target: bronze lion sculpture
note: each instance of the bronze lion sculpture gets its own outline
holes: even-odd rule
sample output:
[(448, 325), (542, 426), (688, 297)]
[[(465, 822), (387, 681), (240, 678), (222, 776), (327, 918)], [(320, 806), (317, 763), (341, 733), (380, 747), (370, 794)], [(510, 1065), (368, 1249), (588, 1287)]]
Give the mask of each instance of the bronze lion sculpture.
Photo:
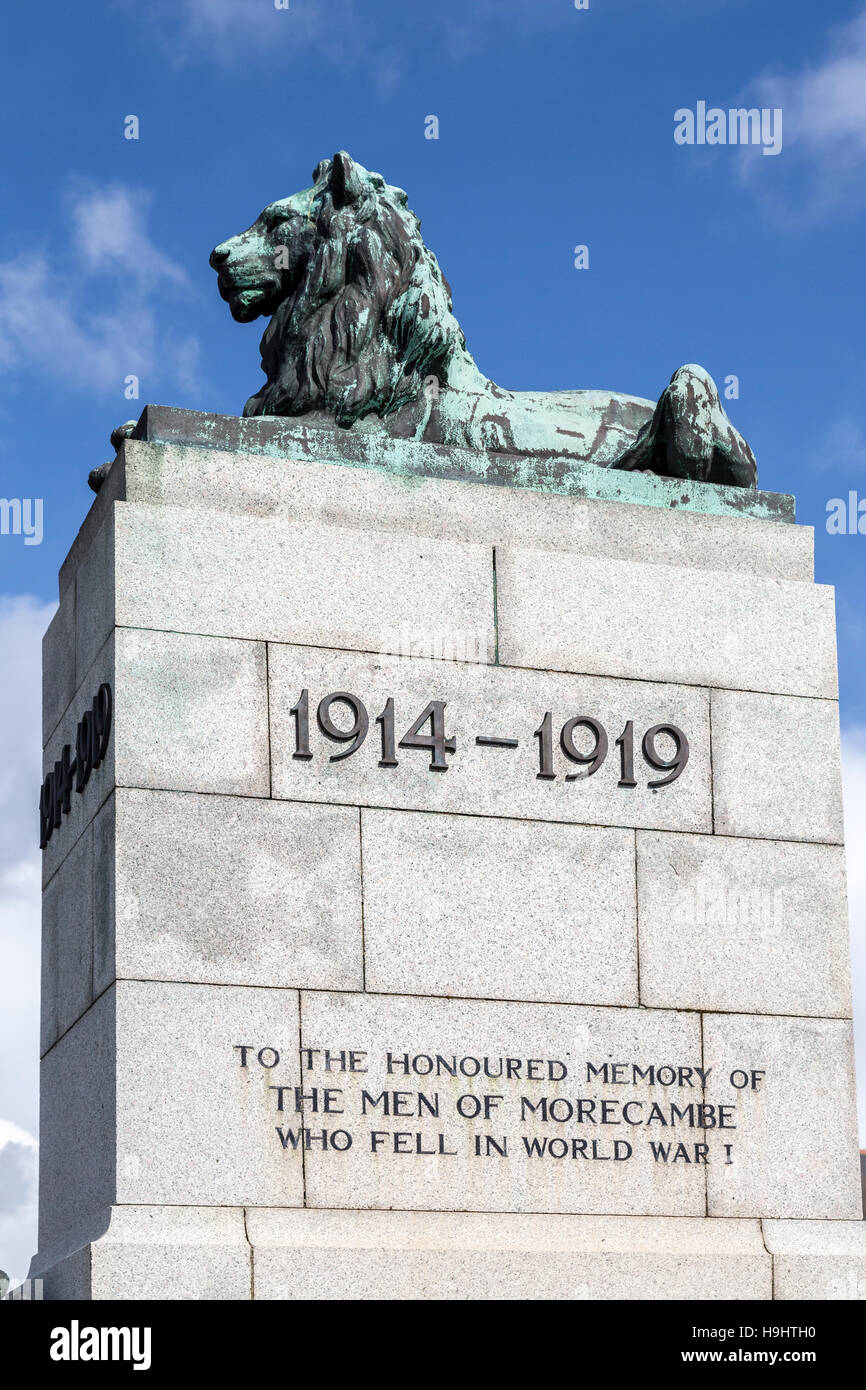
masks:
[(608, 391), (509, 392), (480, 373), (452, 311), (451, 292), (435, 257), (421, 239), (419, 219), (410, 211), (406, 194), (340, 152), (316, 166), (312, 187), (269, 205), (249, 229), (216, 246), (210, 257), (222, 296), (239, 322), (271, 315), (261, 342), (261, 363), (267, 383), (245, 403), (244, 415), (318, 415), (346, 427), (374, 414), (390, 436), (545, 458), (564, 457), (611, 468), (639, 469), (673, 477), (755, 488), (757, 480), (754, 455), (725, 415), (714, 381), (697, 365), (679, 368), (658, 403)]
[[(479, 371), (452, 310), (451, 289), (420, 233), (420, 221), (408, 207), (407, 194), (340, 152), (315, 168), (312, 187), (270, 204), (247, 230), (217, 245), (210, 256), (221, 294), (238, 322), (271, 316), (260, 345), (265, 385), (245, 402), (245, 416), (309, 416), (312, 423), (383, 431), (394, 437), (549, 460), (568, 459), (609, 468), (646, 471), (669, 477), (753, 488), (757, 485), (756, 463), (750, 447), (728, 420), (711, 376), (692, 364), (677, 370), (658, 402), (602, 390), (515, 392), (501, 388)], [(111, 436), (115, 445), (135, 428), (132, 421)]]

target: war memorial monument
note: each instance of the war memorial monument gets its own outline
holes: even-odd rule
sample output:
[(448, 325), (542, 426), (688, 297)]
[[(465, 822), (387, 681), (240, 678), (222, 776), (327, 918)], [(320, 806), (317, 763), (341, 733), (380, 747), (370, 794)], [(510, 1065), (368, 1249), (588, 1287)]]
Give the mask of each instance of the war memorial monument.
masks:
[(681, 367), (657, 403), (605, 391), (511, 393), (484, 377), (467, 350), (444, 278), (401, 191), (341, 153), (317, 166), (312, 188), (277, 203), (211, 254), (221, 293), (236, 319), (269, 318), (261, 349), (266, 382), (237, 418), (153, 406), (114, 435), (118, 455), (90, 476), (97, 495), (60, 573), (60, 605), (44, 643), (44, 781), (38, 798), (44, 863), (40, 1237), (31, 1272), (52, 1299), (845, 1299), (866, 1297), (866, 1239), (858, 1166), (832, 589), (813, 583), (813, 532), (795, 523), (793, 498), (759, 491), (754, 458), (700, 367)]

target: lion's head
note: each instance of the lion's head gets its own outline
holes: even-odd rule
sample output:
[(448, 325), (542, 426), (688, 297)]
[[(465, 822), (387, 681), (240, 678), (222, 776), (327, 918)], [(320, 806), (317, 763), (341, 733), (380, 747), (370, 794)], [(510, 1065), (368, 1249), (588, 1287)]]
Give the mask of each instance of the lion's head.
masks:
[(209, 261), (218, 274), (219, 290), (236, 320), (249, 321), (261, 315), (273, 315), (261, 342), (262, 366), (268, 382), (245, 406), (244, 415), (298, 415), (315, 409), (329, 412), (344, 426), (373, 411), (383, 416), (420, 397), (426, 378), (443, 375), (447, 358), (464, 339), (451, 312), (451, 293), (435, 258), (421, 240), (419, 219), (408, 209), (406, 194), (340, 152), (316, 166), (312, 187), (269, 205), (249, 229), (215, 247)]

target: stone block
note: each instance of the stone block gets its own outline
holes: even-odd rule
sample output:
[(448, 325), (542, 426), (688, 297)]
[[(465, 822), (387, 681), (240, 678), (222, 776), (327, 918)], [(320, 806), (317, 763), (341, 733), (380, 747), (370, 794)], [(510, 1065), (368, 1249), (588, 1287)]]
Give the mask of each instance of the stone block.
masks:
[(510, 547), (497, 552), (497, 604), (500, 660), (508, 665), (807, 696), (835, 698), (837, 691), (833, 588), (740, 574), (734, 583), (728, 573), (694, 571), (678, 566), (613, 558), (581, 557)]
[(42, 1068), (39, 1268), (47, 1268), (93, 1238), (88, 1234), (72, 1244), (68, 1232), (83, 1232), (111, 1204), (227, 1207), (248, 1204), (291, 1206), (303, 1203), (302, 1152), (283, 1146), (271, 1120), (274, 1101), (269, 1087), (288, 1071), (297, 1079), (298, 995), (290, 990), (131, 981), (121, 981), (107, 990), (45, 1056)]
[(638, 1004), (633, 832), (626, 830), (365, 809), (362, 814), (366, 988), (390, 994), (442, 995), (605, 1004)]
[[(109, 753), (46, 847), (40, 1252), (32, 1268), (51, 1298), (769, 1299), (807, 1297), (862, 1298), (864, 1271), (846, 940), (832, 591), (812, 585), (812, 532), (791, 526), (791, 500), (550, 464), (550, 492), (527, 490), (521, 461), (279, 421), (223, 420), (154, 410), (122, 450), (62, 569), (62, 605), (45, 638), (45, 769), (52, 767), (104, 679), (115, 693)], [(681, 776), (665, 787), (643, 735), (673, 725), (686, 732), (690, 755)], [(592, 719), (603, 728), (607, 754), (584, 776)], [(634, 777), (625, 776), (620, 749), (633, 736)], [(658, 731), (655, 751), (668, 757), (673, 740)]]
[(41, 1252), (36, 1254), (31, 1263), (30, 1278), (43, 1280), (43, 1300), (48, 1301), (85, 1301), (91, 1298), (91, 1247), (86, 1245), (71, 1254), (44, 1265)]
[(108, 1301), (173, 1300), (195, 1301), (250, 1300), (252, 1288), (251, 1249), (246, 1238), (243, 1209), (222, 1207), (141, 1206), (115, 1206), (100, 1214), (96, 1224), (102, 1231), (86, 1245), (47, 1268), (42, 1275), (46, 1300)]
[(480, 650), (471, 659), (489, 661), (494, 653), (493, 557), (489, 548), (444, 540), (294, 524), (278, 519), (127, 503), (116, 508), (117, 623), (127, 626), (388, 652), (404, 650), (429, 633), (441, 633), (444, 647), (466, 646), (466, 632)]
[(269, 791), (266, 671), (264, 644), (173, 632), (119, 630), (116, 635), (115, 746), (118, 785), (266, 797)]
[(256, 1300), (567, 1300), (571, 1301), (737, 1299), (771, 1298), (771, 1262), (762, 1245), (759, 1222), (709, 1221), (702, 1219), (415, 1212), (250, 1210), (247, 1215), (248, 1234), (253, 1245)]
[(251, 1296), (251, 1251), (245, 1235), (243, 1210), (226, 1207), (156, 1206), (123, 1206), (113, 1208), (109, 1230), (92, 1248), (91, 1299), (142, 1299), (197, 1301), (248, 1300)]
[(523, 488), (488, 487), (451, 477), (399, 477), (377, 468), (325, 462), (298, 452), (275, 458), (266, 454), (170, 443), (127, 440), (121, 454), (125, 471), (123, 497), (132, 502), (276, 517), (314, 527), (336, 527), (419, 536), (488, 546), (517, 545), (595, 556), (811, 582), (813, 575), (813, 528), (751, 517), (707, 515), (698, 511), (560, 495)]
[(76, 575), (97, 534), (113, 511), (115, 502), (126, 496), (126, 472), (124, 454), (121, 448), (110, 471), (98, 493), (93, 499), (59, 571), (58, 578), (59, 594), (61, 599), (70, 587), (74, 586)]
[(761, 1222), (767, 1248), (773, 1256), (774, 1272), (774, 1296), (778, 1300), (866, 1301), (866, 1224), (862, 1221), (785, 1221), (768, 1219)]
[[(709, 1102), (733, 1106), (732, 1127), (721, 1138), (732, 1144), (731, 1165), (707, 1167), (709, 1216), (756, 1216), (832, 1220), (857, 1219), (861, 1213), (858, 1160), (852, 1026), (845, 1020), (706, 1013), (703, 1017), (704, 1068), (712, 1068), (706, 1093)], [(752, 1072), (761, 1073), (753, 1089)]]
[[(238, 1206), (249, 1204), (292, 1206), (303, 1203), (302, 1152), (283, 1149), (274, 1127), (271, 1084), (281, 1081), (290, 1056), (296, 1072), (298, 1025), (298, 995), (289, 990), (129, 981), (121, 981), (108, 993), (117, 995), (117, 1202), (141, 1205)], [(276, 1049), (281, 1061), (274, 1063), (270, 1052), (264, 1052), (266, 1066), (257, 1060), (259, 1050)], [(240, 1048), (248, 1045), (247, 1066)]]
[(725, 691), (712, 691), (713, 780), (715, 830), (717, 834), (842, 844), (843, 838), (839, 720), (836, 702)]
[[(567, 822), (699, 831), (710, 831), (708, 697), (703, 690), (437, 661), (367, 656), (270, 644), (269, 673), (273, 796), (286, 799)], [(324, 737), (316, 726), (319, 701), (336, 692), (351, 692), (365, 703), (370, 731), (359, 751), (336, 762), (331, 757), (347, 748)], [(569, 774), (587, 769), (568, 760), (559, 747), (560, 730), (567, 720), (588, 714), (607, 730), (610, 750), (600, 769), (587, 779), (569, 781)], [(647, 783), (665, 776), (647, 765), (640, 750), (644, 732), (661, 723), (674, 723), (686, 733), (690, 747), (688, 763), (677, 781), (653, 791)], [(430, 750), (400, 746), (401, 740), (431, 701), (444, 701), (445, 735), (456, 739), (456, 752), (446, 754), (447, 771), (431, 771)], [(616, 742), (629, 720), (633, 722), (635, 787), (620, 787), (621, 761)], [(309, 691), (310, 759), (297, 758), (295, 707), (304, 688)], [(382, 726), (375, 721), (393, 698), (396, 766), (382, 766)], [(554, 780), (541, 779), (538, 731), (547, 712), (551, 713)], [(345, 729), (352, 724), (347, 706), (334, 703), (328, 715)], [(518, 739), (517, 749), (477, 744), (478, 736)], [(574, 734), (584, 752), (593, 744), (587, 729)], [(674, 746), (659, 739), (657, 750), (668, 758)]]
[(118, 977), (274, 987), (301, 985), (316, 988), (363, 988), (359, 819), (357, 810), (236, 797), (118, 789), (115, 844), (116, 960), (110, 963)]
[(74, 697), (76, 685), (75, 624), (74, 591), (65, 594), (44, 635), (42, 643), (42, 711), (43, 745), (45, 744)]
[(117, 978), (115, 936), (116, 910), (116, 807), (117, 791), (111, 794), (97, 813), (92, 823), (93, 858), (94, 862), (93, 889), (93, 997), (98, 997)]
[(837, 846), (640, 831), (637, 836), (641, 1003), (648, 1006), (722, 1011), (851, 1017), (851, 996), (844, 850)]
[(80, 837), (44, 889), (42, 920), (41, 1053), (45, 1053), (90, 1005), (93, 999), (92, 964), (94, 917), (93, 886), (93, 843), (89, 827)]
[[(64, 714), (45, 746), (42, 763), (43, 776), (53, 770), (65, 746), (69, 744), (71, 760), (76, 756), (76, 730), (83, 716), (91, 709), (93, 700), (103, 682), (109, 683), (113, 690), (115, 707), (106, 755), (99, 768), (93, 770), (83, 791), (71, 793), (68, 813), (62, 814), (60, 826), (54, 829), (42, 855), (42, 880), (44, 886), (56, 871), (113, 790), (115, 783), (115, 756), (117, 733), (115, 639), (113, 635), (103, 646), (93, 664), (85, 674)], [(34, 840), (38, 843), (38, 821), (34, 814), (33, 823)]]
[(109, 992), (102, 995), (41, 1059), (40, 1088), (39, 1255), (36, 1260), (40, 1271), (54, 1262), (49, 1252), (71, 1253), (76, 1247), (69, 1234), (81, 1228), (92, 1214), (104, 1209), (116, 1199), (116, 1052), (118, 1039), (113, 994)]
[[(692, 1160), (695, 1142), (704, 1143), (704, 1130), (685, 1125), (674, 1132), (688, 1145), (689, 1162), (656, 1162), (649, 1143), (659, 1135), (646, 1122), (657, 1093), (669, 1116), (672, 1100), (684, 1109), (700, 1099), (700, 1016), (647, 1010), (314, 992), (303, 993), (301, 1008), (302, 1081), (306, 1096), (316, 1089), (318, 1109), (305, 1101), (304, 1123), (317, 1135), (304, 1157), (307, 1207), (548, 1212), (688, 1216), (704, 1215), (706, 1166)], [(674, 1067), (669, 1087), (633, 1079), (631, 1062)], [(331, 1122), (321, 1111), (325, 1087), (337, 1088), (341, 1114)], [(319, 1136), (333, 1126), (353, 1136), (324, 1148)], [(627, 1065), (616, 1083), (603, 1069), (613, 1062)], [(366, 1071), (348, 1068), (351, 1051), (362, 1053)], [(259, 1118), (263, 1130), (274, 1124), (273, 1103)], [(722, 1152), (711, 1138), (713, 1163)], [(600, 1070), (588, 1078), (587, 1062)]]
[(136, 427), (135, 436), (150, 442), (193, 445), (269, 456), (281, 468), (285, 459), (322, 460), (361, 468), (383, 470), (410, 484), (424, 477), (464, 479), (475, 488), (480, 484), (509, 490), (509, 496), (520, 496), (527, 486), (573, 498), (636, 503), (668, 510), (687, 510), (744, 518), (764, 518), (792, 524), (795, 516), (792, 496), (606, 468), (563, 457), (540, 460), (512, 454), (393, 438), (383, 433), (379, 422), (371, 417), (348, 430), (322, 420), (300, 420), (294, 417), (247, 417), (211, 415), (176, 408), (147, 405)]
[(113, 690), (112, 728), (106, 757), (81, 794), (72, 793), (69, 811), (51, 837), (43, 855), (43, 882), (47, 881), (117, 785), (267, 798), (270, 787), (267, 702), (267, 664), (264, 644), (170, 632), (141, 631), (118, 628), (102, 648), (45, 749), (43, 767), (50, 770), (66, 743), (75, 751), (76, 726), (104, 680)]
[[(104, 646), (117, 622), (116, 525), (117, 508), (110, 508), (98, 529), (89, 533), (89, 542), (81, 557), (75, 573), (76, 684), (79, 685)], [(159, 585), (158, 575), (152, 573), (148, 577), (149, 582)]]

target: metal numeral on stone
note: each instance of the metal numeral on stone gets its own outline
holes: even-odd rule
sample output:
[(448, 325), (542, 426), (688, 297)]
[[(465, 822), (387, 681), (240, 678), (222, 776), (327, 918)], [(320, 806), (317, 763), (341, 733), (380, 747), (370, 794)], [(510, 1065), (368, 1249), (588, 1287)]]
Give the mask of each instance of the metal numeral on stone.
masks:
[[(456, 737), (446, 738), (444, 719), (445, 702), (433, 700), (429, 704), (400, 741), (400, 747), (411, 748), (430, 749), (431, 755), (430, 770), (445, 771), (448, 766), (445, 756), (446, 752), (454, 753), (456, 749)], [(432, 731), (428, 734), (420, 732), (424, 725), (429, 719)]]
[[(607, 756), (608, 748), (608, 736), (604, 728), (595, 719), (584, 716), (570, 719), (562, 728), (560, 739), (563, 751), (569, 760), (585, 766), (585, 771), (566, 774), (566, 780), (576, 780), (590, 777), (599, 769)], [(574, 729), (581, 726), (589, 728), (594, 735), (594, 745), (592, 751), (586, 754), (579, 752), (574, 743)]]
[(380, 726), (382, 742), (382, 757), (379, 761), (379, 767), (395, 767), (399, 764), (396, 757), (395, 738), (395, 725), (394, 702), (393, 698), (389, 697), (382, 712), (376, 719), (376, 723)]
[(539, 739), (539, 751), (540, 769), (536, 777), (541, 780), (554, 780), (556, 775), (553, 765), (552, 712), (547, 712), (540, 726), (535, 732), (533, 736)]
[[(384, 769), (400, 766), (396, 748), (428, 751), (430, 771), (448, 771), (447, 755), (456, 753), (457, 739), (446, 734), (445, 717), (446, 701), (432, 699), (398, 742), (396, 735), (394, 698), (389, 697), (375, 720), (381, 735), (381, 757), (377, 764)], [(347, 747), (330, 755), (331, 762), (346, 760), (363, 746), (370, 728), (370, 717), (364, 702), (352, 692), (338, 691), (325, 695), (316, 708), (316, 724), (324, 738)], [(560, 728), (559, 745), (567, 761), (581, 770), (566, 772), (565, 781), (586, 780), (600, 770), (608, 757), (609, 733), (597, 719), (586, 714), (569, 718)], [(689, 761), (689, 743), (684, 731), (672, 724), (655, 724), (646, 731), (641, 742), (642, 759), (653, 769), (668, 775), (646, 782), (654, 790), (677, 781)], [(314, 756), (310, 744), (310, 690), (304, 689), (290, 712), (295, 728), (293, 759), (308, 760)], [(534, 736), (539, 742), (539, 780), (555, 780), (557, 776), (554, 753), (553, 714), (548, 710)], [(620, 788), (635, 788), (638, 784), (635, 777), (634, 724), (629, 719), (615, 744), (620, 753)], [(519, 739), (480, 734), (475, 741), (480, 745), (518, 748)], [(655, 742), (660, 735), (672, 739), (676, 751), (670, 759), (662, 757)], [(351, 716), (351, 725), (345, 726), (333, 718), (334, 706), (346, 706)], [(57, 782), (62, 791), (64, 784), (64, 768), (58, 763)], [(50, 812), (59, 817), (59, 806), (52, 805), (44, 817), (47, 822)], [(592, 744), (584, 751), (587, 731)], [(580, 742), (575, 734), (582, 730)]]
[(59, 829), (63, 815), (70, 812), (72, 790), (80, 794), (84, 791), (92, 772), (100, 767), (108, 748), (112, 717), (112, 693), (108, 683), (102, 683), (90, 707), (81, 718), (76, 730), (76, 758), (72, 761), (70, 744), (64, 745), (52, 771), (47, 774), (41, 787), (39, 796), (40, 848), (44, 849), (54, 830)]
[[(687, 737), (681, 729), (673, 725), (658, 724), (651, 727), (644, 735), (642, 746), (643, 757), (656, 770), (669, 771), (671, 775), (648, 783), (649, 788), (656, 788), (670, 784), (680, 776), (688, 761), (690, 751)], [(655, 747), (655, 739), (658, 734), (665, 734), (671, 738), (676, 746), (676, 752), (671, 760), (660, 759)]]
[[(590, 716), (577, 716), (566, 721), (560, 732), (560, 746), (567, 759), (583, 767), (583, 771), (566, 773), (566, 781), (587, 779), (600, 769), (608, 755), (609, 741), (607, 732), (599, 722)], [(673, 783), (683, 773), (689, 758), (689, 744), (685, 733), (674, 724), (656, 724), (644, 734), (641, 747), (644, 759), (652, 768), (670, 774), (663, 778), (648, 781), (648, 787), (653, 789)], [(548, 711), (534, 735), (539, 741), (539, 770), (535, 777), (540, 780), (554, 780), (557, 775), (554, 764), (553, 727), (553, 714)], [(623, 788), (634, 788), (638, 785), (634, 773), (634, 722), (629, 719), (616, 743), (620, 753), (621, 775), (617, 785)], [(666, 735), (673, 740), (676, 750), (672, 758), (664, 759), (659, 755), (655, 742), (658, 735)], [(593, 736), (593, 745), (586, 753), (580, 750), (575, 741), (575, 729), (587, 728)]]
[[(363, 702), (351, 692), (338, 691), (325, 696), (317, 707), (316, 722), (321, 733), (331, 741), (350, 745), (343, 750), (331, 755), (330, 761), (339, 761), (349, 757), (361, 748), (369, 729), (369, 714)], [(399, 741), (399, 748), (420, 749), (431, 753), (430, 770), (447, 771), (446, 754), (456, 752), (456, 738), (445, 733), (445, 701), (434, 700), (429, 703)], [(295, 723), (295, 748), (292, 758), (307, 760), (313, 757), (310, 744), (309, 691), (305, 688), (290, 713)], [(382, 751), (379, 767), (397, 767), (394, 700), (390, 697), (374, 722), (380, 727)], [(344, 728), (332, 718), (332, 706), (341, 704), (347, 706), (352, 716), (351, 726)]]
[(626, 788), (635, 788), (637, 783), (634, 777), (634, 760), (633, 721), (628, 720), (622, 734), (616, 741), (616, 746), (620, 749), (621, 761), (621, 777), (617, 785)]
[(295, 736), (296, 748), (292, 755), (294, 759), (307, 760), (312, 758), (309, 741), (309, 691), (304, 689), (296, 705), (291, 709), (290, 714), (296, 721)]
[[(358, 750), (364, 742), (369, 726), (369, 715), (363, 703), (351, 693), (339, 691), (325, 697), (319, 704), (317, 712), (317, 723), (322, 733), (331, 740), (351, 744), (343, 751), (331, 755), (330, 761), (338, 761), (350, 756)], [(353, 722), (351, 728), (343, 729), (333, 723), (330, 716), (331, 706), (339, 701), (345, 704), (353, 711)]]

